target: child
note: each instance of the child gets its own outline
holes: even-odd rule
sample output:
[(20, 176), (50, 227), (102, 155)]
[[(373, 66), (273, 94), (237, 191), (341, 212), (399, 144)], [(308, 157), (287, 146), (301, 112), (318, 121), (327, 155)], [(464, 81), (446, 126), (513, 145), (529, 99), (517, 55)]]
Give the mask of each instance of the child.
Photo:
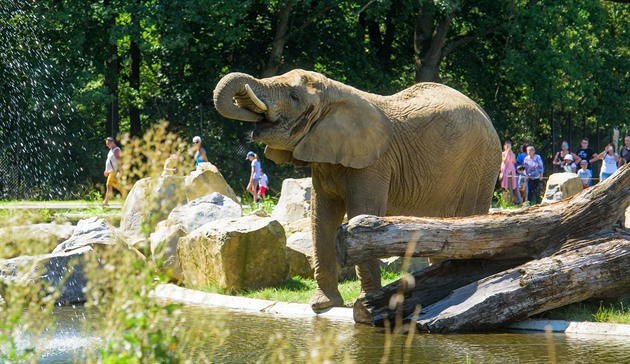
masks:
[(525, 168), (523, 165), (519, 165), (516, 169), (518, 180), (517, 178), (517, 183), (519, 194), (519, 203), (523, 203), (525, 200), (527, 196), (527, 180), (528, 178), (525, 172)]
[(564, 158), (564, 162), (562, 166), (564, 170), (564, 172), (572, 173), (576, 173), (576, 165), (573, 163), (574, 159), (572, 155), (571, 154), (567, 154)]
[(268, 188), (268, 178), (261, 168), (261, 170), (260, 171), (261, 175), (259, 183), (259, 190), (258, 195), (259, 197), (257, 202), (262, 200), (264, 201), (267, 188)]
[(583, 190), (589, 187), (590, 187), (591, 180), (592, 176), (592, 171), (587, 169), (588, 165), (588, 161), (584, 158), (580, 163), (580, 165), (581, 169), (577, 172), (578, 178), (579, 176), (582, 181)]

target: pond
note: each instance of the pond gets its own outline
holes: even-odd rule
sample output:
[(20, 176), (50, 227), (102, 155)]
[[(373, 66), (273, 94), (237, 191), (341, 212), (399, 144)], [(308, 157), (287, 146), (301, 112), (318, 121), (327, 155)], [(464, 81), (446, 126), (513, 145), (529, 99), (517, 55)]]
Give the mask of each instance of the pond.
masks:
[[(407, 336), (393, 336), (388, 355), (385, 344), (388, 337), (383, 329), (341, 321), (336, 321), (323, 318), (295, 318), (277, 317), (270, 314), (256, 314), (188, 306), (183, 308), (187, 323), (181, 329), (192, 331), (190, 336), (197, 339), (184, 344), (191, 346), (188, 352), (200, 353), (210, 361), (222, 363), (278, 362), (269, 356), (281, 346), (283, 355), (295, 362), (309, 362), (311, 342), (318, 340), (330, 340), (335, 343), (334, 362), (347, 360), (358, 363), (379, 363), (385, 357), (388, 363), (569, 363), (601, 363), (624, 362), (630, 357), (630, 337), (583, 335), (547, 334), (539, 332), (511, 332), (443, 335), (435, 334), (417, 334), (406, 344)], [(103, 342), (98, 331), (87, 332), (85, 320), (95, 322), (98, 318), (82, 307), (62, 307), (54, 309), (57, 322), (56, 330), (50, 339), (40, 344), (45, 350), (38, 363), (77, 363), (76, 355), (84, 350), (92, 350)], [(220, 346), (216, 344), (221, 340), (216, 334), (209, 333), (204, 328), (215, 326), (217, 321), (222, 321), (229, 332)], [(271, 336), (283, 338), (269, 345)]]

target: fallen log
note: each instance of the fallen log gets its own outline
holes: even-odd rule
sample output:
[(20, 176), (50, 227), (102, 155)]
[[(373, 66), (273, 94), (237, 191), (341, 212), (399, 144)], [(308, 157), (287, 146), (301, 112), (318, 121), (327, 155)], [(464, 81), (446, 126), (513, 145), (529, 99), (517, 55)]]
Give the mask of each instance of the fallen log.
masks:
[[(429, 332), (477, 331), (495, 328), (549, 310), (595, 297), (617, 296), (630, 290), (630, 236), (616, 233), (610, 233), (605, 235), (593, 236), (578, 243), (584, 247), (553, 256), (531, 261), (522, 265), (493, 275), (457, 289), (446, 298), (423, 308), (418, 317), (405, 317), (405, 321), (414, 320), (419, 329)], [(591, 244), (592, 240), (597, 240), (596, 244)]]
[[(406, 217), (387, 217), (359, 216), (341, 228), (337, 237), (338, 257), (343, 264), (355, 264), (364, 260), (395, 255), (429, 256), (465, 260), (444, 262), (421, 271), (357, 300), (354, 306), (355, 321), (381, 326), (386, 322), (415, 321), (419, 329), (432, 332), (469, 331), (494, 328), (544, 311), (589, 298), (630, 293), (630, 238), (624, 230), (613, 231), (612, 227), (630, 203), (630, 166), (625, 166), (610, 178), (572, 198), (558, 203), (491, 215), (467, 218), (433, 219)], [(421, 306), (420, 314), (414, 313)]]
[(449, 260), (438, 263), (390, 284), (357, 300), (354, 305), (353, 312), (355, 322), (369, 324), (377, 326), (384, 326), (385, 322), (403, 318), (402, 314), (413, 312), (418, 306), (425, 307), (435, 303), (447, 297), (454, 290), (501, 271), (520, 265), (524, 261), (506, 260), (493, 261), (481, 259), (473, 259), (469, 260)]
[(499, 213), (458, 218), (381, 217), (366, 215), (360, 215), (341, 226), (337, 233), (337, 258), (341, 266), (355, 265), (368, 260), (393, 256), (416, 256), (455, 259), (502, 259), (535, 258), (553, 253), (558, 246), (568, 239), (581, 237), (614, 224), (630, 204), (630, 165), (624, 165), (619, 172), (596, 185), (569, 199), (552, 204)]

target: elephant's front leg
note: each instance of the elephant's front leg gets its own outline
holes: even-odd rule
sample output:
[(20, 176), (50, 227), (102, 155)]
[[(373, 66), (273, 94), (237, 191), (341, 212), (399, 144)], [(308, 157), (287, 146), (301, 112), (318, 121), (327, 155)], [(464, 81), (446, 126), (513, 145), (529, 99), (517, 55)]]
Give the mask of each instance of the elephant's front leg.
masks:
[(344, 213), (344, 202), (340, 199), (325, 198), (322, 193), (317, 193), (317, 188), (313, 188), (312, 193), (312, 217), (314, 274), (318, 287), (315, 294), (311, 297), (310, 304), (312, 309), (317, 312), (335, 306), (343, 306), (343, 300), (338, 290), (337, 279), (337, 268), (335, 238), (336, 232), (343, 219)]

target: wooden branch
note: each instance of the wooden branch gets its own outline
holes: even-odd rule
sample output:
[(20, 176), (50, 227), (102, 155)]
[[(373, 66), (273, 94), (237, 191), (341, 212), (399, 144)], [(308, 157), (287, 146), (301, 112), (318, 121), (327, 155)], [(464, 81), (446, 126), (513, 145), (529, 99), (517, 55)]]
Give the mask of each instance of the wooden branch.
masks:
[(392, 283), (377, 291), (371, 292), (360, 298), (354, 303), (353, 312), (355, 322), (379, 326), (384, 326), (384, 322), (388, 320), (394, 322), (413, 313), (417, 306), (425, 307), (435, 303), (447, 297), (453, 290), (507, 269), (520, 265), (525, 261), (505, 260), (493, 261), (478, 259), (476, 260), (447, 260), (411, 274), (398, 281)]
[(508, 212), (459, 218), (378, 217), (365, 215), (358, 216), (341, 226), (337, 234), (337, 258), (341, 266), (354, 265), (366, 260), (405, 255), (458, 259), (502, 259), (537, 258), (552, 255), (568, 240), (582, 237), (590, 233), (613, 225), (630, 204), (630, 164), (622, 166), (614, 175), (570, 199), (549, 205), (539, 206)]
[[(455, 290), (449, 297), (424, 308), (418, 317), (406, 317), (416, 321), (419, 329), (431, 332), (471, 331), (496, 328), (532, 315), (592, 297), (599, 297), (610, 295), (612, 291), (618, 295), (628, 292), (630, 285), (630, 237), (625, 233), (601, 232), (577, 243), (581, 248), (531, 262), (493, 275)], [(598, 244), (588, 244), (595, 240), (599, 240)]]

